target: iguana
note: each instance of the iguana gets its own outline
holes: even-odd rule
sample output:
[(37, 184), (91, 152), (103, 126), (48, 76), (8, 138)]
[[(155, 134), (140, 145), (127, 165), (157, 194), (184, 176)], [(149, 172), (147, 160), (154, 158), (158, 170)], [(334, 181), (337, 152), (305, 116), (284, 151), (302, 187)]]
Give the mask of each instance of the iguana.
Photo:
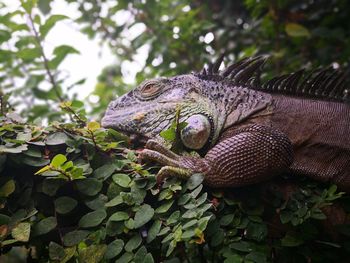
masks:
[[(323, 182), (331, 181), (345, 190), (350, 190), (350, 106), (348, 102), (349, 92), (345, 87), (344, 74), (330, 68), (312, 72), (305, 78), (303, 70), (273, 78), (261, 85), (260, 73), (266, 57), (247, 58), (232, 64), (223, 70), (218, 70), (223, 61), (223, 55), (215, 63), (210, 64), (199, 73), (194, 73), (167, 78), (158, 78), (145, 81), (133, 90), (111, 102), (102, 121), (102, 126), (128, 133), (141, 135), (149, 140), (139, 157), (143, 159), (155, 161), (165, 166), (160, 170), (159, 175), (187, 177), (194, 173), (203, 173), (206, 185), (213, 187), (236, 187), (259, 182), (286, 171), (306, 175)], [(189, 123), (180, 133), (181, 141), (187, 148), (200, 152), (204, 157), (181, 156), (172, 152), (156, 140), (160, 132), (168, 128), (174, 120), (177, 108), (181, 108), (179, 120)]]

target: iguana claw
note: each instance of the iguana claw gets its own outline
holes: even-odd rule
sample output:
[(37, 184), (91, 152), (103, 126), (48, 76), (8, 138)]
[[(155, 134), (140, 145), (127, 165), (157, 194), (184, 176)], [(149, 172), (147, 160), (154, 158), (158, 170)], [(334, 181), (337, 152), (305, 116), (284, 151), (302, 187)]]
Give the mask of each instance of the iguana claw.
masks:
[(146, 144), (145, 148), (139, 155), (139, 159), (144, 160), (150, 161), (154, 161), (164, 166), (160, 169), (157, 175), (157, 182), (159, 183), (167, 177), (171, 177), (173, 176), (181, 178), (186, 178), (190, 177), (193, 173), (193, 171), (187, 167), (185, 163), (183, 163), (183, 157), (174, 153), (170, 150), (160, 143), (154, 140), (149, 140)]

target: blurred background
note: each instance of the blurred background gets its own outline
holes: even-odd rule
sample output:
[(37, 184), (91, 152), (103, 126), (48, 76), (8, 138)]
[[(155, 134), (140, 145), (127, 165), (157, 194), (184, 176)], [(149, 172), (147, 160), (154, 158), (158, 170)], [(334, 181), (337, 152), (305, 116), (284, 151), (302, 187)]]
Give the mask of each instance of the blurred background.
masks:
[(266, 76), (281, 74), (302, 68), (315, 68), (321, 66), (328, 66), (349, 68), (350, 46), (350, 2), (346, 0), (311, 0), (307, 1), (295, 0), (219, 0), (215, 1), (193, 0), (141, 0), (135, 1), (115, 0), (0, 0), (0, 92), (1, 114), (13, 110), (31, 122), (40, 117), (46, 121), (63, 120), (59, 105), (65, 101), (83, 101), (89, 117), (98, 120), (111, 100), (131, 89), (143, 80), (157, 76), (168, 76), (200, 70), (204, 64), (213, 61), (224, 51), (227, 56), (225, 63), (231, 62), (246, 56), (261, 54), (269, 54), (270, 58), (266, 68)]

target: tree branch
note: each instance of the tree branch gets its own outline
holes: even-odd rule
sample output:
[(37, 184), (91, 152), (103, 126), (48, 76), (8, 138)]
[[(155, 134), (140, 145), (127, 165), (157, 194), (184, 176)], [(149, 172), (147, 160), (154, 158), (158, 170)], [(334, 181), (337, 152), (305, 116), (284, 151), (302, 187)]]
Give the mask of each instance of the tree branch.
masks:
[(52, 85), (57, 97), (58, 98), (60, 102), (64, 102), (64, 100), (59, 91), (58, 86), (52, 73), (49, 67), (49, 61), (46, 56), (43, 48), (41, 39), (38, 32), (35, 27), (33, 19), (31, 15), (32, 14), (28, 14), (29, 21), (30, 23), (30, 27), (33, 32), (35, 38), (37, 42), (37, 44), (40, 50), (41, 56), (43, 60), (44, 66), (47, 74), (49, 78), (49, 80)]

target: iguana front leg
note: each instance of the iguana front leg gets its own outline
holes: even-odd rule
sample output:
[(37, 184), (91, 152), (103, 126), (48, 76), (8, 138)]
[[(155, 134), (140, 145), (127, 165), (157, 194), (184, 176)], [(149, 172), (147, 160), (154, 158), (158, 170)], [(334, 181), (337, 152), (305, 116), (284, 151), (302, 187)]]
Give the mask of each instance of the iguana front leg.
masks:
[(275, 129), (269, 127), (258, 125), (253, 125), (246, 128), (234, 131), (230, 137), (222, 141), (216, 145), (206, 154), (204, 158), (184, 156), (180, 156), (175, 154), (155, 141), (151, 141), (146, 145), (146, 149), (140, 154), (140, 158), (148, 160), (152, 160), (166, 166), (161, 169), (159, 173), (160, 177), (169, 176), (189, 177), (192, 173), (202, 173), (205, 177), (204, 182), (208, 185), (214, 187), (227, 187), (247, 185), (265, 180), (282, 171), (287, 169), (293, 161), (292, 146), (290, 141), (286, 135)]
[(157, 162), (164, 165), (159, 171), (157, 175), (157, 181), (161, 182), (165, 177), (174, 176), (182, 178), (187, 178), (197, 171), (186, 166), (184, 157), (176, 154), (161, 144), (157, 141), (153, 140), (149, 140), (146, 144), (145, 149), (140, 153), (139, 158), (145, 160), (149, 160)]

